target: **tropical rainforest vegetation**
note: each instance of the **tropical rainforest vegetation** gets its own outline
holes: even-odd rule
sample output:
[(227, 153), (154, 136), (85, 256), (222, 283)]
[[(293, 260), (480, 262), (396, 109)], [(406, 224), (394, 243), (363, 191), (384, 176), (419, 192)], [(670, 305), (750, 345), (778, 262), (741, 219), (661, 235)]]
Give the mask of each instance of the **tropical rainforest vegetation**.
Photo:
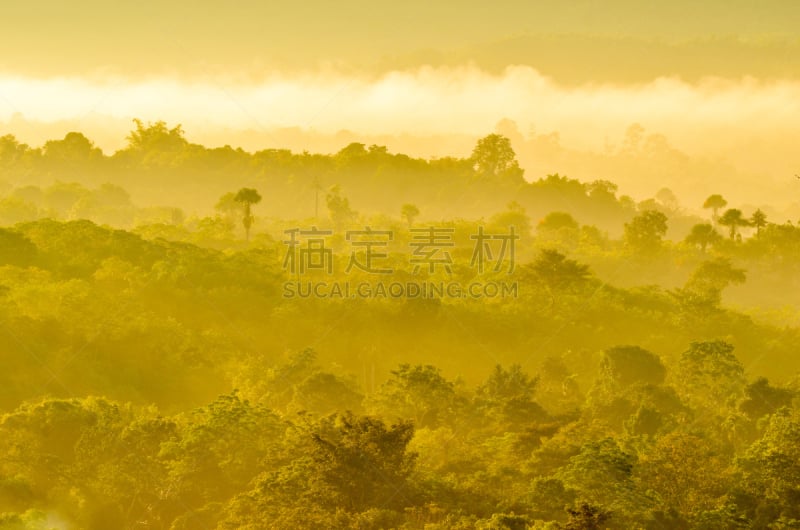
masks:
[[(261, 529), (284, 528), (429, 529), (800, 529), (800, 300), (800, 226), (726, 203), (723, 189), (703, 204), (686, 206), (660, 185), (651, 199), (633, 200), (608, 181), (582, 182), (555, 174), (526, 181), (507, 138), (489, 134), (467, 158), (414, 159), (375, 145), (352, 144), (333, 155), (202, 147), (187, 141), (180, 127), (137, 122), (125, 148), (108, 157), (78, 132), (35, 149), (5, 135), (0, 142), (0, 529)], [(350, 263), (372, 252), (391, 273), (377, 275), (383, 281), (504, 282), (518, 286), (512, 297), (286, 297), (287, 281), (372, 282), (376, 274)], [(326, 230), (331, 270), (291, 270), (292, 231)], [(416, 236), (432, 227), (452, 235), (448, 266), (412, 271)], [(475, 234), (514, 234), (515, 254), (504, 267), (474, 268)], [(388, 235), (379, 248), (357, 247), (351, 235), (367, 229)]]

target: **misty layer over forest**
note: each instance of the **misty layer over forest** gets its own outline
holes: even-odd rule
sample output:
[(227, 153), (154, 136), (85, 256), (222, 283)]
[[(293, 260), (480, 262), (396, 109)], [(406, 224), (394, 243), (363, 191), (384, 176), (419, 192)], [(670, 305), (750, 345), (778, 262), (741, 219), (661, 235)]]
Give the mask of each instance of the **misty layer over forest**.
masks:
[[(181, 126), (136, 121), (123, 148), (107, 156), (79, 131), (34, 148), (7, 134), (0, 142), (0, 529), (427, 529), (789, 529), (800, 525), (800, 222), (776, 207), (743, 204), (721, 186), (696, 201), (654, 182), (652, 196), (635, 200), (609, 179), (581, 181), (563, 173), (525, 175), (510, 137), (494, 133), (480, 138), (463, 157), (414, 158), (372, 143), (350, 142), (332, 155), (274, 149), (209, 148), (187, 141)], [(354, 285), (379, 281), (404, 285), (417, 281), (480, 286), (480, 296), (337, 296), (323, 290), (297, 297), (305, 283)], [(324, 230), (330, 268), (295, 269), (293, 237)], [(634, 126), (618, 156), (645, 161), (641, 146), (658, 144)], [(435, 254), (420, 249), (420, 234), (440, 234), (447, 260), (414, 267)], [(504, 296), (493, 296), (487, 285), (515, 286)], [(385, 238), (372, 250), (354, 235)], [(485, 269), (475, 265), (478, 248), (491, 263)], [(370, 254), (387, 273), (363, 265)]]
[(722, 188), (736, 202), (774, 210), (784, 217), (799, 218), (796, 149), (800, 118), (800, 82), (793, 79), (730, 79), (710, 77), (691, 82), (668, 74), (638, 84), (588, 82), (572, 88), (528, 65), (511, 65), (495, 74), (470, 64), (438, 67), (425, 66), (391, 71), (376, 77), (333, 69), (291, 74), (277, 72), (265, 79), (178, 79), (168, 76), (145, 80), (92, 78), (28, 79), (0, 74), (0, 129), (13, 134), (19, 142), (38, 147), (71, 131), (81, 131), (108, 155), (131, 149), (126, 137), (133, 115), (185, 124), (189, 143), (211, 146), (236, 145), (254, 154), (268, 147), (303, 152), (334, 154), (350, 143), (386, 146), (388, 151), (426, 159), (467, 157), (478, 138), (493, 131), (509, 138), (529, 181), (558, 172), (583, 181), (610, 180), (623, 192), (642, 201), (667, 186), (691, 207)]
[[(666, 186), (691, 210), (722, 189), (727, 199), (743, 207), (765, 210), (777, 222), (800, 217), (797, 146), (800, 141), (800, 40), (797, 32), (800, 7), (792, 0), (723, 0), (661, 2), (625, 0), (559, 2), (552, 0), (497, 0), (490, 9), (482, 1), (393, 2), (311, 0), (296, 6), (242, 0), (234, 9), (206, 0), (190, 11), (182, 2), (139, 1), (126, 6), (86, 0), (10, 1), (4, 6), (0, 48), (14, 51), (0, 55), (0, 128), (33, 147), (80, 130), (109, 156), (128, 147), (125, 137), (133, 117), (184, 124), (191, 142), (208, 146), (233, 145), (254, 153), (269, 147), (332, 154), (354, 142), (388, 147), (389, 152), (424, 158), (467, 157), (477, 138), (494, 131), (509, 138), (529, 182), (556, 172), (586, 182), (607, 179), (640, 202)], [(182, 209), (204, 213), (209, 202), (183, 200)], [(139, 206), (151, 206), (150, 202), (125, 185)]]
[[(553, 247), (577, 255), (605, 280), (626, 286), (657, 284), (670, 288), (682, 285), (706, 254), (692, 252), (691, 238), (696, 225), (712, 224), (721, 235), (730, 236), (729, 228), (718, 224), (716, 219), (730, 209), (739, 211), (743, 219), (733, 235), (744, 238), (741, 245), (727, 237), (715, 244), (746, 264), (751, 272), (765, 265), (772, 274), (750, 274), (749, 281), (725, 291), (731, 303), (746, 306), (751, 313), (782, 312), (794, 323), (791, 307), (800, 307), (800, 290), (787, 288), (795, 283), (794, 266), (787, 257), (776, 270), (774, 256), (762, 255), (783, 246), (784, 241), (768, 242), (759, 236), (761, 229), (748, 221), (756, 211), (763, 213), (775, 237), (794, 237), (792, 222), (800, 218), (800, 212), (734, 201), (726, 188), (713, 189), (699, 200), (688, 199), (654, 181), (652, 195), (636, 201), (610, 180), (583, 181), (558, 173), (531, 176), (523, 170), (513, 147), (516, 130), (512, 121), (499, 124), (508, 135), (492, 134), (474, 144), (464, 157), (423, 159), (390, 152), (385, 146), (352, 142), (330, 155), (274, 149), (249, 152), (228, 146), (211, 148), (189, 142), (180, 126), (136, 121), (123, 149), (107, 156), (79, 131), (32, 148), (10, 135), (0, 137), (0, 224), (8, 225), (45, 218), (57, 220), (91, 219), (94, 223), (131, 230), (146, 237), (189, 242), (225, 251), (245, 249), (235, 200), (228, 194), (243, 187), (261, 190), (263, 197), (254, 214), (254, 243), (261, 239), (280, 246), (285, 230), (299, 225), (333, 225), (325, 202), (331, 194), (346, 201), (352, 226), (394, 227), (405, 203), (419, 209), (418, 223), (517, 224), (538, 247)], [(653, 235), (682, 258), (654, 260), (645, 268), (619, 255), (625, 244), (625, 226), (636, 216), (654, 210), (667, 218)], [(663, 141), (632, 125), (619, 152), (611, 157), (647, 171), (659, 170), (661, 159), (652, 151)], [(709, 205), (707, 198), (720, 195), (723, 205)], [(685, 167), (677, 162), (663, 171), (676, 172)], [(548, 214), (567, 214), (552, 222)], [(601, 161), (590, 156), (585, 163)], [(533, 255), (533, 247), (521, 251)]]

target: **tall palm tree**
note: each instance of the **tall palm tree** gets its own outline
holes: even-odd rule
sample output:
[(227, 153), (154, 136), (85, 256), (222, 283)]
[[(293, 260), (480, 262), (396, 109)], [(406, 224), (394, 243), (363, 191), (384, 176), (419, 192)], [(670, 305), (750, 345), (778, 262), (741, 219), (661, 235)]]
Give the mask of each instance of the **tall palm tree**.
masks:
[(750, 222), (745, 218), (740, 209), (729, 209), (718, 219), (719, 225), (728, 226), (731, 240), (735, 239), (739, 227), (749, 226)]
[(729, 203), (719, 194), (711, 194), (705, 201), (703, 205), (704, 209), (712, 209), (712, 219), (715, 223), (719, 218), (718, 213), (720, 209), (725, 207)]
[(259, 203), (263, 197), (254, 189), (250, 188), (241, 188), (234, 197), (235, 202), (242, 204), (244, 210), (243, 223), (246, 233), (246, 240), (249, 241), (250, 231), (254, 218), (251, 212), (252, 205)]
[(761, 210), (757, 209), (752, 215), (750, 219), (750, 224), (756, 228), (756, 235), (760, 237), (760, 232), (763, 227), (767, 225), (767, 218), (765, 213)]

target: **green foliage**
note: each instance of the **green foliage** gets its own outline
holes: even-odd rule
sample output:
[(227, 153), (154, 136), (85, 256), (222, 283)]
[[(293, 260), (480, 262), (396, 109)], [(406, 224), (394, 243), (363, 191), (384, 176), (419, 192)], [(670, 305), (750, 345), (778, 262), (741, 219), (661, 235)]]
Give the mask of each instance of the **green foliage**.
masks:
[(564, 291), (573, 289), (583, 286), (587, 281), (590, 275), (588, 266), (567, 258), (563, 254), (551, 249), (543, 249), (535, 261), (531, 264), (526, 266), (525, 271), (545, 286), (551, 298), (552, 305), (555, 305), (557, 294)]
[(741, 363), (733, 354), (734, 346), (721, 340), (693, 342), (688, 349), (681, 354), (677, 375), (679, 387), (684, 390), (687, 399), (709, 403), (724, 403), (734, 401), (741, 396), (744, 389), (744, 369)]
[(647, 254), (655, 251), (659, 249), (663, 238), (667, 231), (667, 223), (668, 219), (666, 215), (659, 211), (647, 210), (633, 218), (631, 222), (625, 224), (625, 243), (635, 251)]
[(470, 160), (474, 165), (477, 174), (485, 178), (498, 179), (503, 179), (522, 182), (523, 172), (516, 159), (515, 153), (508, 138), (498, 134), (491, 134), (478, 141), (472, 153)]
[(420, 215), (420, 211), (418, 207), (412, 204), (404, 204), (401, 209), (401, 217), (405, 219), (410, 228), (413, 224), (415, 219)]
[[(800, 518), (797, 328), (793, 300), (800, 260), (800, 227), (754, 215), (742, 241), (720, 237), (713, 226), (681, 214), (675, 197), (663, 190), (641, 212), (608, 181), (585, 183), (556, 174), (524, 182), (508, 140), (498, 134), (482, 139), (470, 159), (419, 160), (355, 142), (332, 156), (268, 149), (252, 154), (228, 147), (210, 149), (187, 142), (180, 127), (137, 122), (126, 149), (107, 157), (78, 132), (34, 150), (8, 136), (0, 138), (0, 194), (0, 302), (0, 528), (210, 528), (512, 529), (519, 528), (791, 528)], [(455, 229), (454, 265), (443, 281), (517, 281), (520, 295), (500, 300), (441, 297), (413, 299), (284, 299), (286, 228), (310, 228), (318, 181), (342, 183), (325, 197), (336, 229), (388, 228), (395, 232), (385, 259), (398, 269), (388, 280), (408, 282), (408, 232), (422, 210), (430, 220), (467, 211), (472, 217), (437, 224)], [(519, 236), (516, 267), (482, 276), (467, 266), (477, 228), (505, 234), (512, 225)], [(337, 266), (325, 281), (360, 281), (365, 276), (343, 273), (350, 249), (340, 233), (329, 240)], [(786, 313), (759, 311), (759, 300), (777, 296)], [(175, 205), (136, 206), (149, 190)], [(670, 244), (667, 225), (688, 244)], [(269, 217), (253, 216), (253, 205), (262, 204)], [(627, 148), (639, 148), (635, 127)], [(707, 207), (726, 208), (721, 196)]]
[(753, 419), (756, 420), (766, 415), (771, 414), (783, 407), (789, 407), (796, 394), (791, 390), (783, 388), (771, 386), (766, 378), (760, 377), (752, 383), (748, 384), (745, 390), (745, 398), (739, 405), (739, 409)]
[(745, 218), (740, 209), (729, 209), (718, 219), (718, 223), (729, 228), (730, 239), (734, 240), (738, 233), (739, 228), (743, 227), (750, 226), (750, 222)]
[(631, 512), (634, 505), (644, 509), (644, 495), (636, 489), (633, 477), (633, 471), (637, 460), (636, 455), (623, 450), (615, 440), (606, 439), (596, 442), (590, 442), (582, 447), (579, 454), (569, 459), (569, 463), (558, 473), (564, 484), (578, 492), (578, 497), (597, 505), (608, 507), (612, 511)]
[(702, 252), (705, 253), (708, 247), (718, 244), (722, 238), (711, 224), (703, 223), (705, 224), (698, 224), (693, 226), (689, 235), (685, 238), (685, 242), (691, 245), (699, 246)]
[(577, 245), (580, 235), (580, 226), (573, 216), (565, 212), (551, 212), (540, 221), (536, 227), (537, 237), (541, 240), (543, 244), (554, 244), (569, 249), (574, 249)]
[(38, 249), (33, 243), (21, 234), (5, 229), (0, 228), (0, 265), (13, 265), (19, 267), (24, 267), (32, 264), (36, 261)]
[(643, 456), (637, 477), (647, 489), (655, 494), (664, 512), (674, 510), (691, 520), (702, 516), (705, 512), (715, 510), (724, 500), (724, 496), (730, 485), (730, 475), (724, 453), (710, 440), (705, 440), (694, 435), (675, 432), (662, 436)]
[(658, 356), (637, 346), (618, 346), (605, 351), (600, 366), (601, 377), (607, 378), (615, 386), (619, 388), (627, 387), (633, 384), (650, 384), (657, 385), (663, 382), (666, 375), (666, 369)]
[(565, 526), (565, 530), (600, 530), (604, 524), (611, 517), (608, 513), (597, 507), (583, 502), (577, 509), (568, 509), (569, 519)]
[(507, 233), (512, 226), (516, 234), (520, 235), (520, 243), (528, 244), (531, 232), (531, 221), (524, 207), (516, 201), (512, 201), (506, 206), (506, 210), (493, 215), (490, 220), (489, 229)]
[(341, 188), (338, 186), (333, 186), (326, 196), (326, 202), (331, 219), (336, 226), (340, 228), (355, 220), (357, 214), (351, 209), (349, 200), (341, 195)]
[(242, 188), (232, 198), (233, 202), (243, 205), (243, 214), (242, 223), (245, 229), (246, 235), (246, 240), (250, 240), (250, 230), (254, 220), (251, 210), (252, 206), (260, 202), (263, 199), (256, 189), (249, 188)]
[(749, 225), (756, 227), (757, 232), (757, 236), (760, 236), (761, 231), (767, 224), (767, 217), (765, 213), (761, 209), (757, 209), (752, 215), (749, 221)]
[(710, 313), (718, 310), (721, 303), (723, 290), (731, 285), (744, 283), (746, 279), (746, 271), (734, 267), (728, 258), (716, 258), (701, 263), (692, 274), (682, 289), (676, 291), (676, 295), (687, 312), (697, 315)]
[(261, 196), (255, 189), (249, 188), (241, 188), (232, 199), (238, 203), (244, 204), (244, 206), (258, 204), (261, 200)]
[(537, 231), (553, 231), (557, 232), (563, 229), (570, 231), (577, 231), (579, 228), (579, 224), (569, 213), (561, 212), (551, 212), (543, 219), (539, 223), (537, 227)]
[(407, 452), (406, 448), (413, 435), (413, 426), (406, 421), (388, 427), (379, 419), (346, 415), (330, 417), (322, 421), (312, 434), (313, 446), (311, 456), (313, 469), (318, 476), (319, 484), (313, 483), (312, 487), (319, 487), (320, 502), (328, 502), (330, 507), (341, 507), (353, 512), (360, 512), (374, 507), (399, 508), (410, 502), (407, 480), (412, 470), (415, 456)]
[(170, 129), (165, 122), (159, 121), (145, 125), (140, 119), (134, 119), (135, 128), (126, 139), (128, 140), (128, 151), (134, 153), (139, 153), (143, 154), (152, 153), (174, 153), (179, 152), (186, 148), (188, 144), (184, 137), (184, 132), (180, 125)]
[(436, 367), (429, 365), (413, 365), (404, 364), (391, 372), (391, 377), (385, 382), (371, 399), (371, 408), (376, 412), (384, 414), (396, 414), (401, 418), (411, 418), (417, 427), (426, 427), (435, 426), (454, 414), (458, 403), (454, 384), (444, 378)]
[(480, 410), (496, 419), (504, 428), (506, 432), (516, 431), (534, 421), (544, 421), (548, 419), (548, 413), (534, 400), (538, 379), (523, 372), (521, 366), (515, 364), (506, 369), (498, 364), (487, 380), (477, 387), (475, 405)]
[(727, 206), (728, 202), (719, 194), (712, 194), (705, 200), (703, 204), (703, 208), (712, 210), (712, 218), (715, 222), (718, 218), (718, 214), (719, 210)]

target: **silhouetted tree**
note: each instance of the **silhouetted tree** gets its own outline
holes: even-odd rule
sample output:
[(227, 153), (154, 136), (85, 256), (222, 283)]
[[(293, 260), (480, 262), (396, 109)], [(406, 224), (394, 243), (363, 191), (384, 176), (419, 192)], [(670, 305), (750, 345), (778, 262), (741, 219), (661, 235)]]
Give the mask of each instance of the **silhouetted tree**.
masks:
[(669, 210), (674, 212), (678, 210), (679, 206), (679, 201), (674, 192), (668, 188), (662, 188), (656, 193), (655, 198), (665, 207)]
[(731, 284), (740, 284), (746, 281), (745, 270), (734, 267), (728, 258), (717, 258), (702, 263), (693, 273), (682, 289), (678, 290), (676, 294), (685, 309), (692, 310), (702, 315), (718, 309), (722, 298), (722, 291)]
[(321, 501), (328, 501), (330, 509), (343, 508), (358, 512), (374, 507), (396, 506), (401, 507), (408, 505), (410, 492), (406, 482), (414, 467), (415, 455), (406, 449), (414, 433), (414, 425), (409, 421), (402, 421), (389, 427), (381, 419), (344, 413), (321, 420), (311, 435), (313, 442), (311, 455), (312, 471), (311, 483), (318, 492), (317, 498)]
[(235, 217), (239, 215), (243, 208), (243, 204), (236, 201), (236, 193), (230, 192), (223, 195), (218, 201), (214, 208), (223, 217), (231, 223)]
[(477, 142), (470, 159), (477, 173), (482, 176), (494, 178), (504, 176), (517, 180), (521, 180), (523, 172), (516, 159), (516, 155), (508, 138), (498, 134), (490, 134)]
[(401, 217), (405, 220), (410, 228), (416, 218), (420, 213), (418, 207), (412, 204), (404, 204), (401, 209)]
[(685, 242), (689, 244), (699, 246), (704, 253), (709, 245), (713, 245), (723, 239), (721, 235), (717, 232), (711, 224), (704, 223), (702, 224), (698, 224), (693, 226), (689, 235), (686, 237)]
[(336, 185), (331, 188), (326, 196), (326, 202), (331, 219), (338, 228), (353, 220), (357, 214), (352, 210), (348, 199), (342, 196), (340, 186)]
[(641, 252), (651, 252), (659, 248), (663, 238), (667, 231), (667, 218), (665, 214), (657, 211), (650, 210), (642, 213), (633, 218), (630, 223), (626, 223), (624, 227), (624, 235), (626, 243), (632, 248)]
[(543, 249), (532, 264), (527, 266), (529, 271), (545, 286), (551, 297), (551, 305), (555, 305), (557, 292), (581, 284), (587, 280), (590, 275), (588, 265), (581, 264), (574, 260), (568, 259), (563, 254), (551, 249)]
[(719, 194), (712, 194), (707, 198), (703, 204), (703, 209), (712, 209), (712, 220), (716, 222), (719, 216), (718, 215), (719, 210), (727, 206), (728, 202)]
[(249, 241), (250, 229), (254, 220), (251, 210), (252, 205), (259, 203), (263, 197), (254, 189), (250, 188), (242, 188), (235, 194), (234, 201), (242, 205), (244, 210), (242, 222), (246, 232), (246, 240)]
[(744, 217), (740, 209), (729, 209), (720, 217), (718, 221), (720, 225), (726, 226), (729, 228), (730, 240), (735, 240), (739, 227), (745, 227), (750, 225), (749, 221)]
[(760, 237), (761, 229), (767, 225), (767, 218), (765, 213), (761, 209), (757, 209), (752, 215), (749, 221), (750, 225), (756, 227), (756, 235)]

